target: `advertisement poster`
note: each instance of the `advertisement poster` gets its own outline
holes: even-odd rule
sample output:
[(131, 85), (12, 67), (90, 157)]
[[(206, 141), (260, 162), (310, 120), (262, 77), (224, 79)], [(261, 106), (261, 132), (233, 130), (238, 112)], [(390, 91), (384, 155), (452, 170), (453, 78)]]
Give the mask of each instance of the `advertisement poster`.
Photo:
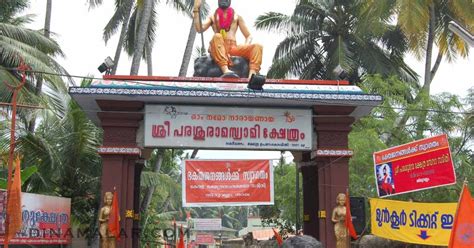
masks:
[(447, 185), (456, 183), (456, 177), (450, 151), (447, 134), (440, 135), (416, 141), (381, 151), (373, 153), (375, 167), (374, 169), (378, 193), (379, 197), (384, 197)]
[[(58, 197), (27, 193), (22, 193), (22, 217), (23, 221), (21, 231), (17, 233), (16, 237), (10, 241), (10, 244), (46, 245), (53, 245), (66, 244), (70, 243), (71, 238), (70, 227), (70, 214), (71, 200), (67, 198)], [(0, 243), (3, 244), (5, 231), (6, 201), (6, 191), (0, 191)]]
[(308, 109), (254, 108), (226, 107), (167, 105), (145, 105), (144, 147), (169, 147), (211, 149), (209, 148), (222, 149), (280, 150), (312, 150), (312, 110)]
[(450, 238), (451, 231), (453, 226), (457, 203), (422, 203), (398, 201), (379, 199), (370, 199), (371, 219), (371, 224), (372, 234), (380, 237), (409, 243), (426, 245), (447, 246)]
[(183, 206), (188, 207), (215, 206), (237, 206), (260, 205), (272, 205), (274, 201), (273, 180), (273, 170), (269, 160), (184, 160), (182, 169), (183, 173), (182, 181), (183, 185)]

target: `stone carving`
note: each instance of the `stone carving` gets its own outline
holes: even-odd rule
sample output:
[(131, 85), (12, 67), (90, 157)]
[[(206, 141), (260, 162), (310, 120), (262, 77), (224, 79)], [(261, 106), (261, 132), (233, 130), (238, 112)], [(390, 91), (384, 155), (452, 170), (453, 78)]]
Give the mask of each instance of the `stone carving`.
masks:
[[(194, 75), (192, 76), (199, 77), (221, 77), (222, 75), (221, 69), (219, 67), (212, 59), (211, 57), (206, 56), (202, 56), (197, 58), (194, 62)], [(233, 56), (232, 58), (233, 66), (229, 68), (241, 78), (247, 78), (249, 70), (248, 62), (244, 58), (240, 57)]]

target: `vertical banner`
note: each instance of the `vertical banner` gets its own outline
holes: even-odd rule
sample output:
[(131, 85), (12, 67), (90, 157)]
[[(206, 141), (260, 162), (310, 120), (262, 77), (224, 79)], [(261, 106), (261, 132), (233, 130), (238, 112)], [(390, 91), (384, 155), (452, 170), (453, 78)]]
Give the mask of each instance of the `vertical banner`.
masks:
[(447, 134), (440, 135), (416, 141), (381, 151), (373, 153), (375, 167), (374, 167), (377, 189), (379, 197), (383, 197), (447, 185), (456, 184), (456, 177), (450, 151)]
[(258, 205), (272, 205), (274, 201), (273, 188), (273, 170), (269, 160), (184, 160), (183, 165), (182, 188), (183, 206), (188, 207), (213, 206), (235, 206)]
[(380, 199), (370, 199), (371, 217), (371, 228), (374, 235), (384, 238), (410, 243), (428, 245), (447, 246), (450, 238), (451, 231), (453, 227), (455, 211), (456, 213), (457, 203), (421, 203), (397, 201)]

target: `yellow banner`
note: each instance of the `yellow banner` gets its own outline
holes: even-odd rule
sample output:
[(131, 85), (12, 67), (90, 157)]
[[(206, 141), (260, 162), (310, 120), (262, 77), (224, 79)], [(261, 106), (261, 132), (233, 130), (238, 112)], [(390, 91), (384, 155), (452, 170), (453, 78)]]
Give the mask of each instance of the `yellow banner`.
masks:
[(429, 245), (447, 246), (449, 241), (455, 213), (457, 207), (457, 203), (419, 203), (389, 200), (375, 199), (370, 199), (371, 215), (371, 226), (373, 234), (380, 237), (409, 243)]

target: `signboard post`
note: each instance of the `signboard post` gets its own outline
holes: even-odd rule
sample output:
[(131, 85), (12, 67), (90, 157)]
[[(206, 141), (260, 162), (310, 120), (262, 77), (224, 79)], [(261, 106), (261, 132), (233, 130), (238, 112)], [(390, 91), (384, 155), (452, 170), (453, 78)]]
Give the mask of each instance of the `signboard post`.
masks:
[(188, 207), (215, 206), (237, 206), (260, 205), (272, 205), (274, 201), (273, 194), (273, 170), (269, 160), (184, 160), (182, 169), (183, 173), (182, 179), (183, 187), (183, 206)]
[(212, 148), (223, 149), (279, 150), (312, 150), (312, 111), (308, 109), (235, 108), (226, 107), (192, 106), (170, 105), (146, 105), (145, 110), (144, 147), (166, 147), (193, 148), (208, 149)]
[(450, 151), (447, 135), (445, 134), (416, 141), (374, 153), (374, 169), (378, 193), (379, 197), (383, 197), (448, 185), (456, 183), (456, 177)]

